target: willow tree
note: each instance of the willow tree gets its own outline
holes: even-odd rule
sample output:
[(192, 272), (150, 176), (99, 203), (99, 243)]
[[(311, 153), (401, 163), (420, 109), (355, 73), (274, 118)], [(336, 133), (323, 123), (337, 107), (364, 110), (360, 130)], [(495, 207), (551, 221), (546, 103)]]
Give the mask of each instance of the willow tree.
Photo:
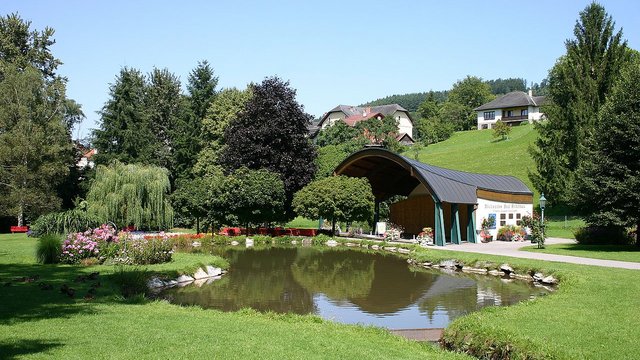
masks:
[(173, 226), (173, 211), (168, 196), (170, 189), (169, 173), (165, 168), (149, 165), (131, 164), (127, 165), (116, 161), (107, 166), (101, 165), (97, 167), (95, 178), (87, 195), (88, 211), (107, 221), (112, 221), (119, 226), (133, 225), (137, 228), (158, 229), (166, 229)]

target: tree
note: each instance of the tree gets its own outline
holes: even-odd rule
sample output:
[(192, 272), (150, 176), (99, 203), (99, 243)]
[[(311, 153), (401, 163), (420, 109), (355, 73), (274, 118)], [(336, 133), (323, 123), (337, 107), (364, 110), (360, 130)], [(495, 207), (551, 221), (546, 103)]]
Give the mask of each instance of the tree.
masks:
[(209, 209), (209, 197), (208, 193), (210, 186), (210, 177), (197, 177), (192, 179), (179, 179), (177, 183), (177, 189), (171, 196), (172, 204), (176, 217), (180, 217), (184, 219), (189, 219), (195, 218), (196, 228), (196, 232), (200, 234), (200, 220), (207, 217)]
[(169, 170), (171, 179), (175, 178), (173, 173), (174, 165), (173, 161), (174, 155), (174, 139), (176, 135), (176, 126), (179, 122), (179, 116), (185, 114), (181, 108), (184, 104), (181, 100), (180, 80), (166, 68), (162, 69), (154, 68), (148, 76), (149, 80), (144, 93), (144, 110), (148, 115), (149, 124), (152, 132), (155, 136), (153, 148), (154, 150), (153, 158), (150, 163), (163, 167)]
[(195, 69), (190, 72), (188, 79), (187, 89), (189, 93), (191, 106), (193, 112), (196, 118), (201, 121), (205, 116), (207, 111), (211, 105), (217, 94), (216, 89), (218, 82), (218, 77), (214, 75), (214, 71), (206, 59), (198, 63)]
[(279, 174), (284, 183), (285, 193), (285, 207), (288, 218), (292, 216), (291, 202), (294, 193), (312, 180), (316, 170), (315, 162), (316, 152), (308, 137), (308, 126), (312, 117), (303, 111), (303, 107), (295, 99), (295, 91), (288, 84), (275, 76), (251, 87), (252, 96), (236, 119), (226, 128), (224, 139), (226, 144), (219, 161), (229, 170), (237, 169), (244, 166), (250, 169), (266, 169)]
[[(609, 95), (596, 120), (595, 131), (588, 154), (578, 167), (573, 196), (576, 206), (585, 216), (586, 221), (593, 226), (607, 227), (612, 226), (632, 226), (636, 228), (636, 234), (640, 234), (640, 61), (636, 61), (623, 71)], [(640, 247), (640, 241), (636, 240), (636, 245)]]
[(551, 202), (560, 203), (568, 201), (566, 190), (574, 180), (575, 171), (584, 157), (594, 126), (596, 116), (621, 68), (629, 61), (630, 54), (622, 37), (622, 31), (615, 32), (613, 20), (601, 5), (592, 3), (581, 12), (574, 28), (575, 39), (565, 41), (567, 53), (558, 60), (549, 73), (548, 96), (551, 105), (543, 107), (549, 121), (536, 124), (539, 136), (530, 152), (536, 164), (536, 172), (528, 174), (536, 189), (547, 194)]
[(425, 100), (420, 105), (417, 112), (420, 117), (424, 119), (432, 118), (438, 115), (440, 104), (437, 100), (434, 92), (430, 90)]
[(251, 97), (251, 89), (239, 90), (235, 88), (225, 88), (216, 97), (207, 111), (206, 115), (202, 121), (201, 133), (202, 149), (198, 155), (197, 162), (195, 165), (194, 172), (200, 175), (215, 172), (217, 171), (218, 159), (225, 143), (224, 136), (226, 129), (231, 122), (236, 119)]
[(16, 217), (19, 226), (23, 225), (25, 213), (31, 220), (41, 214), (58, 209), (62, 203), (56, 192), (56, 187), (64, 180), (73, 164), (73, 149), (70, 135), (65, 126), (63, 109), (65, 85), (59, 78), (48, 82), (39, 70), (29, 65), (24, 69), (19, 70), (14, 66), (1, 61), (3, 78), (0, 82), (0, 208), (2, 213)]
[(73, 148), (71, 137), (71, 128), (84, 117), (79, 105), (66, 96), (66, 79), (56, 75), (55, 71), (62, 62), (51, 54), (50, 47), (56, 42), (53, 38), (54, 30), (48, 27), (41, 31), (30, 29), (31, 23), (23, 20), (16, 14), (0, 17), (0, 214), (15, 216), (20, 227), (25, 217), (32, 218), (46, 212), (58, 209), (61, 203), (60, 195), (65, 196), (65, 201), (75, 196), (59, 190), (63, 183), (75, 184), (79, 178), (70, 178), (70, 169), (74, 169)]
[(333, 145), (337, 145), (342, 144), (346, 142), (352, 141), (357, 138), (360, 133), (360, 131), (354, 127), (348, 125), (342, 120), (338, 120), (332, 125), (320, 130), (316, 138), (316, 145), (321, 146)]
[(338, 165), (350, 155), (353, 151), (349, 151), (348, 145), (329, 145), (318, 148), (318, 155), (316, 159), (317, 168), (316, 179), (320, 179), (331, 176)]
[(475, 128), (477, 121), (477, 117), (471, 108), (455, 102), (447, 101), (441, 105), (437, 118), (440, 122), (453, 125), (455, 131), (463, 131)]
[(525, 79), (521, 78), (509, 78), (505, 79), (499, 78), (498, 79), (486, 81), (490, 88), (492, 94), (496, 95), (501, 94), (506, 94), (513, 91), (527, 91), (527, 83)]
[(472, 109), (477, 107), (492, 100), (494, 97), (491, 92), (491, 88), (487, 83), (483, 82), (481, 78), (468, 75), (465, 79), (457, 81), (452, 87), (448, 94), (448, 101), (462, 105)]
[(401, 146), (396, 138), (398, 134), (398, 121), (392, 115), (388, 115), (380, 119), (373, 117), (363, 121), (361, 121), (356, 124), (356, 128), (367, 143), (380, 145), (392, 151), (397, 152), (401, 151)]
[(139, 70), (124, 67), (116, 78), (115, 83), (110, 86), (110, 98), (105, 104), (100, 112), (100, 128), (93, 131), (93, 143), (98, 151), (96, 162), (100, 164), (107, 164), (114, 160), (126, 163), (134, 163), (153, 164), (157, 162), (155, 156), (158, 151), (158, 144), (156, 136), (153, 132), (145, 101), (146, 89), (145, 78)]
[[(55, 40), (53, 39), (54, 29), (47, 27), (42, 31), (34, 30), (30, 30), (31, 22), (23, 20), (17, 13), (0, 17), (0, 59), (5, 63), (10, 63), (14, 69), (22, 71), (32, 67), (40, 71), (46, 80), (51, 80), (58, 77), (55, 72), (62, 63), (59, 59), (55, 58), (51, 52), (50, 47), (55, 44)], [(0, 69), (0, 73), (3, 77), (5, 69)]]
[(167, 229), (173, 227), (173, 209), (169, 201), (168, 195), (171, 189), (167, 169), (151, 165), (130, 164), (126, 165), (118, 161), (113, 161), (109, 166), (97, 165), (95, 178), (87, 195), (88, 212), (94, 214), (105, 221), (112, 221), (121, 227), (132, 225), (138, 228), (153, 229)]
[(258, 224), (274, 222), (283, 218), (284, 212), (285, 191), (283, 182), (278, 174), (264, 169), (252, 170), (243, 167), (236, 170), (226, 177), (224, 185), (224, 193), (222, 197), (228, 213), (236, 218), (238, 222), (248, 228), (252, 224)]
[(505, 123), (501, 121), (497, 121), (493, 126), (493, 137), (496, 138), (501, 137), (501, 140), (504, 140), (508, 138), (508, 135), (511, 131), (511, 127)]
[(293, 205), (297, 214), (309, 218), (317, 218), (322, 217), (331, 221), (334, 234), (336, 227), (336, 222), (343, 221), (350, 223), (354, 221), (365, 221), (370, 220), (373, 215), (374, 207), (374, 198), (369, 181), (365, 178), (357, 178), (342, 176), (332, 176), (312, 182), (296, 193), (293, 201)]
[(420, 134), (419, 141), (423, 142), (426, 144), (433, 144), (448, 139), (454, 133), (455, 129), (453, 122), (441, 120), (440, 117), (434, 117), (432, 118), (425, 118), (418, 120), (417, 125), (418, 134)]

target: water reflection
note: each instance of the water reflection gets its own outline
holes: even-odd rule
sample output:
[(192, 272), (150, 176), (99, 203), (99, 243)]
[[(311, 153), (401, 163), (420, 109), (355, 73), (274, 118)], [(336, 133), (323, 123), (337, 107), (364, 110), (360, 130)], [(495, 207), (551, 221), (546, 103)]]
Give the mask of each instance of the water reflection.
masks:
[(228, 311), (249, 307), (262, 311), (288, 312), (301, 314), (314, 313), (328, 319), (346, 323), (361, 323), (393, 328), (431, 328), (444, 327), (453, 319), (486, 306), (509, 305), (542, 294), (546, 290), (536, 288), (524, 282), (505, 282), (492, 277), (445, 274), (438, 271), (414, 271), (407, 266), (406, 262), (391, 255), (375, 254), (349, 250), (329, 250), (314, 248), (269, 248), (265, 249), (229, 249), (220, 251), (231, 263), (230, 271), (222, 279), (198, 288), (194, 286), (170, 290), (165, 294), (171, 301), (181, 304), (196, 305)]

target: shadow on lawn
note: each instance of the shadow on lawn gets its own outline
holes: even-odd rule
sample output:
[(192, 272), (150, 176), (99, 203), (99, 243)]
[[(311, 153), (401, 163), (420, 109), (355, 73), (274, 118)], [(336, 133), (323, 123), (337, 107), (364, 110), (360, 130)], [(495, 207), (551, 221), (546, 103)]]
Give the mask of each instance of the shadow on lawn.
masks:
[(564, 247), (565, 249), (573, 251), (587, 251), (610, 252), (627, 252), (631, 253), (636, 252), (640, 252), (640, 247), (633, 245), (594, 245), (572, 244), (566, 244)]
[[(6, 324), (26, 321), (64, 317), (85, 313), (95, 313), (95, 303), (143, 303), (147, 301), (144, 297), (138, 295), (127, 287), (127, 279), (137, 279), (138, 287), (143, 292), (145, 288), (138, 285), (146, 286), (145, 280), (140, 280), (144, 271), (135, 269), (95, 276), (90, 279), (89, 274), (95, 271), (95, 267), (87, 267), (56, 265), (14, 264), (0, 264), (0, 324)], [(126, 296), (133, 299), (124, 299), (122, 295), (127, 290)]]
[(62, 345), (61, 343), (38, 340), (20, 340), (14, 343), (0, 342), (0, 355), (2, 359), (15, 359), (24, 355), (40, 353), (48, 351), (48, 350)]

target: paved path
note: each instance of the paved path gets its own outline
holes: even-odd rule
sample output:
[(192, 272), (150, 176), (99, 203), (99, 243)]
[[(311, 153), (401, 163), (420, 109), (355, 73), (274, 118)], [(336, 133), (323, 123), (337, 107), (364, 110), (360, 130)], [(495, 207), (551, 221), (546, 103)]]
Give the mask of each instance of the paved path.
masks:
[[(640, 263), (610, 260), (595, 259), (573, 256), (560, 255), (532, 252), (519, 250), (520, 248), (532, 245), (530, 242), (510, 242), (494, 241), (487, 243), (464, 243), (459, 245), (449, 244), (443, 247), (434, 246), (429, 249), (456, 251), (478, 253), (513, 257), (531, 259), (589, 265), (640, 270)], [(547, 238), (545, 244), (575, 243), (573, 239)]]

